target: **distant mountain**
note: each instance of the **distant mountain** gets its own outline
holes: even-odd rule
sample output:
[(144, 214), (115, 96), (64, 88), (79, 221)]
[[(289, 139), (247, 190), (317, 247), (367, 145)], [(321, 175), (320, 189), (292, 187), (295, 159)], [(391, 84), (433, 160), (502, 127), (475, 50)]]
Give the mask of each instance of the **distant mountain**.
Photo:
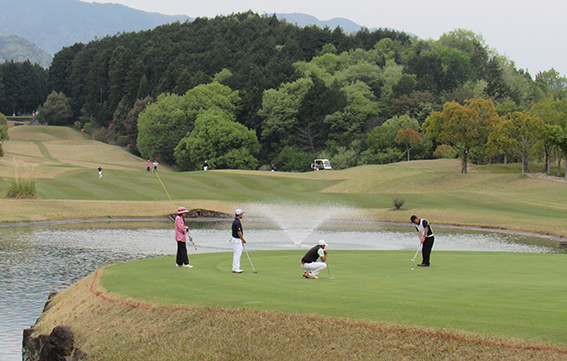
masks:
[(5, 35), (14, 34), (26, 38), (49, 53), (54, 54), (66, 46), (70, 46), (77, 42), (87, 43), (96, 38), (119, 33), (152, 29), (159, 25), (179, 21), (193, 20), (185, 15), (172, 16), (146, 12), (130, 8), (124, 5), (114, 4), (87, 3), (79, 0), (0, 0), (0, 33)]
[(44, 67), (48, 67), (52, 60), (52, 56), (45, 51), (41, 49), (35, 44), (28, 40), (16, 35), (0, 35), (0, 60), (13, 60), (18, 62), (22, 62), (29, 59), (32, 64), (37, 63)]
[[(335, 18), (328, 20), (320, 20), (313, 16), (300, 13), (282, 13), (276, 15), (280, 20), (285, 19), (288, 23), (295, 24), (301, 27), (315, 25), (323, 28), (327, 25), (332, 31), (339, 25), (343, 30), (347, 34), (359, 31), (363, 27), (348, 19), (342, 18)], [(369, 31), (373, 31), (378, 30), (378, 28), (368, 28)], [(414, 36), (418, 36), (412, 33), (406, 32), (407, 35)], [(400, 30), (389, 28), (383, 28), (386, 29), (398, 31)]]
[(303, 27), (311, 25), (315, 25), (323, 28), (327, 26), (331, 29), (335, 29), (338, 25), (342, 28), (345, 33), (350, 33), (358, 31), (363, 27), (357, 24), (350, 20), (343, 18), (335, 18), (328, 20), (320, 20), (313, 16), (300, 13), (282, 13), (276, 15), (280, 20), (285, 19), (288, 23), (293, 24)]

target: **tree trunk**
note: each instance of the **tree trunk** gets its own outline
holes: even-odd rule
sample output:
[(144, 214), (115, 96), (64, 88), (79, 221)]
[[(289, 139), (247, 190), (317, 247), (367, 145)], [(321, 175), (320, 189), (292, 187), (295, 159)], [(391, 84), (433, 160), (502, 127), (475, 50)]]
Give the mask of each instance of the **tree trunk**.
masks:
[(468, 153), (468, 146), (465, 146), (463, 150), (462, 164), (462, 168), (461, 173), (463, 174), (467, 174)]
[(545, 148), (545, 156), (546, 170), (548, 175), (549, 175), (551, 170), (550, 167), (551, 162), (549, 152), (549, 150), (547, 146)]
[(562, 153), (560, 152), (558, 152), (557, 163), (558, 168), (557, 171), (557, 176), (560, 177), (561, 173), (561, 167), (562, 157)]
[(504, 166), (507, 166), (507, 154), (504, 154)]

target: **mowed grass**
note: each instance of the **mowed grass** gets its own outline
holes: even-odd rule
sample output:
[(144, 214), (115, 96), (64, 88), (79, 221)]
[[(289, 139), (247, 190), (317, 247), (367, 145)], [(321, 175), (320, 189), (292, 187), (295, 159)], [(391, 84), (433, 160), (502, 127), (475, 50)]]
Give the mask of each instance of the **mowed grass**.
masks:
[(323, 316), (384, 322), (392, 324), (465, 331), (481, 335), (502, 336), (556, 343), (567, 343), (565, 324), (567, 317), (567, 270), (563, 254), (476, 253), (472, 252), (433, 252), (433, 267), (419, 268), (409, 259), (414, 255), (406, 251), (329, 251), (329, 270), (334, 279), (329, 279), (327, 270), (321, 272), (319, 281), (304, 279), (299, 264), (304, 251), (252, 251), (250, 255), (258, 272), (254, 274), (244, 254), (242, 261), (244, 273), (240, 275), (230, 273), (232, 257), (230, 253), (199, 254), (190, 256), (193, 269), (176, 268), (174, 257), (163, 257), (113, 265), (105, 269), (101, 279), (103, 288), (120, 298), (124, 297), (167, 306), (197, 306)]

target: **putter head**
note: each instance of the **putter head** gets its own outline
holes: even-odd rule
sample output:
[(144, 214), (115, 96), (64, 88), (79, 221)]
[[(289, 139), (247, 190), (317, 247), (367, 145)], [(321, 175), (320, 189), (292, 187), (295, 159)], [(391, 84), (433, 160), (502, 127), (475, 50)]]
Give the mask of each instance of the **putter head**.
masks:
[(333, 277), (329, 277), (330, 280), (331, 278), (331, 280), (335, 278)]
[(415, 262), (415, 259), (412, 259), (409, 261), (414, 262)]

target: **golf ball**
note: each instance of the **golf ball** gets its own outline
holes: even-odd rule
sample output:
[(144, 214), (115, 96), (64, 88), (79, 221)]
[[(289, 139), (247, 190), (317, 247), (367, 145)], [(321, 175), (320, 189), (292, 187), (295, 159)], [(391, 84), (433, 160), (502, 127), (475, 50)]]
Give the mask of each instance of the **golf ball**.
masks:
[(415, 268), (411, 268), (412, 272), (414, 269)]

